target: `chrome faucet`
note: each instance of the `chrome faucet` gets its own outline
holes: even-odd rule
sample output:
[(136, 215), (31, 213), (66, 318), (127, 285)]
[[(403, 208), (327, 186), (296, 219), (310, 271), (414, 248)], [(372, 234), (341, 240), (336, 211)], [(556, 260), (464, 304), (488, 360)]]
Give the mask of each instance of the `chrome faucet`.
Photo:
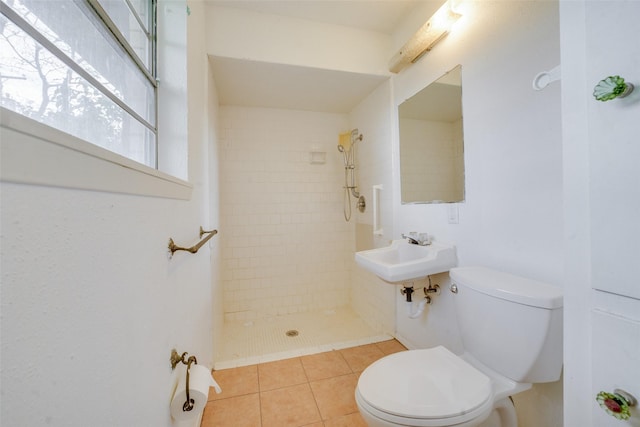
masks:
[(415, 244), (421, 246), (426, 246), (431, 244), (431, 237), (426, 233), (410, 232), (408, 235), (402, 234), (402, 238), (406, 239), (411, 244)]

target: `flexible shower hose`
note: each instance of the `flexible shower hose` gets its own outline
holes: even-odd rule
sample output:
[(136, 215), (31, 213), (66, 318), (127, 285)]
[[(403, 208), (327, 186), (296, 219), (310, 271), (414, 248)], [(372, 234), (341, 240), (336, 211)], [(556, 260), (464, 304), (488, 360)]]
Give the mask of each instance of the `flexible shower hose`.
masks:
[(347, 166), (345, 166), (345, 184), (344, 188), (343, 209), (344, 217), (347, 222), (351, 219), (351, 212), (350, 191), (348, 183), (348, 170), (349, 170)]

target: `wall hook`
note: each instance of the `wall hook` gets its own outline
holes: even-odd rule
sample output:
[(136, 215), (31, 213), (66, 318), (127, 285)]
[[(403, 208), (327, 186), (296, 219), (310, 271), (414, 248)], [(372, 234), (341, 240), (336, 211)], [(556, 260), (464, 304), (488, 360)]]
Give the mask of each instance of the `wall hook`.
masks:
[(557, 81), (561, 79), (561, 69), (560, 64), (552, 69), (547, 71), (543, 71), (539, 73), (534, 77), (532, 85), (534, 90), (540, 91), (547, 87), (551, 82)]

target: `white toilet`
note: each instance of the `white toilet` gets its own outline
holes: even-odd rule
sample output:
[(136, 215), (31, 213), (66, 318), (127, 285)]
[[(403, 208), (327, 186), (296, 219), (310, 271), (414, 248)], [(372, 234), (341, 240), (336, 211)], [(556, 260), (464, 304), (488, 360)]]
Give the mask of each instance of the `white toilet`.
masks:
[(517, 427), (517, 421), (514, 406), (509, 396), (530, 388), (533, 383), (550, 382), (560, 379), (562, 367), (562, 291), (554, 286), (482, 267), (458, 267), (450, 271), (458, 321), (465, 353), (457, 356), (442, 346), (426, 349), (405, 351), (387, 356), (370, 365), (361, 375), (356, 390), (356, 401), (361, 414), (370, 427), (414, 426), (499, 427)]

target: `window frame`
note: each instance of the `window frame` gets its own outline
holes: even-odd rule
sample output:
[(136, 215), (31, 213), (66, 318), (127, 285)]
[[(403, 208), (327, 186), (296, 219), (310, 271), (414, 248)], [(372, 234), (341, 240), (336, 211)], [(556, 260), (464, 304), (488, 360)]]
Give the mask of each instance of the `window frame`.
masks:
[(5, 182), (98, 191), (184, 200), (191, 200), (193, 185), (186, 181), (140, 163), (98, 146), (10, 110), (0, 106), (0, 181)]
[[(161, 147), (158, 143), (162, 129), (173, 126), (176, 118), (164, 113), (160, 114), (161, 105), (177, 103), (186, 106), (186, 98), (161, 89), (156, 77), (156, 100), (155, 104), (157, 143), (155, 168), (143, 164), (6, 108), (0, 106), (0, 181), (4, 182), (58, 187), (186, 200), (191, 200), (194, 186), (186, 180), (188, 173), (180, 167), (175, 171), (180, 175), (175, 175), (164, 172), (158, 167), (163, 152), (170, 152), (179, 146), (184, 153), (175, 161), (179, 164), (188, 157), (188, 145), (181, 141), (166, 141)], [(175, 53), (168, 47), (158, 42), (157, 27), (161, 17), (156, 15), (154, 32), (155, 54), (153, 61), (156, 73), (165, 67), (159, 65), (158, 58), (163, 57), (163, 62), (177, 63), (187, 59), (180, 53)], [(166, 83), (183, 87), (187, 84), (179, 75), (177, 79), (167, 77)], [(186, 13), (178, 22), (181, 28), (186, 31)], [(153, 1), (155, 14), (163, 0)], [(160, 126), (158, 115), (166, 122)]]
[[(149, 70), (117, 26), (109, 16), (98, 0), (75, 0), (93, 14), (96, 21), (102, 24), (104, 28), (114, 38), (107, 40), (119, 46), (133, 62), (142, 76), (146, 79), (153, 89), (152, 122), (141, 116), (136, 110), (121, 99), (84, 68), (71, 58), (43, 34), (36, 29), (11, 7), (3, 1), (0, 1), (0, 11), (5, 17), (53, 55), (71, 70), (88, 82), (94, 88), (152, 133), (154, 137), (152, 165), (157, 170), (159, 166), (158, 103), (157, 53), (157, 0), (149, 0), (149, 21), (146, 26), (142, 26), (149, 43), (151, 54)], [(128, 0), (123, 0), (137, 21), (141, 24), (142, 20), (135, 9)], [(86, 143), (97, 145), (90, 141)]]

